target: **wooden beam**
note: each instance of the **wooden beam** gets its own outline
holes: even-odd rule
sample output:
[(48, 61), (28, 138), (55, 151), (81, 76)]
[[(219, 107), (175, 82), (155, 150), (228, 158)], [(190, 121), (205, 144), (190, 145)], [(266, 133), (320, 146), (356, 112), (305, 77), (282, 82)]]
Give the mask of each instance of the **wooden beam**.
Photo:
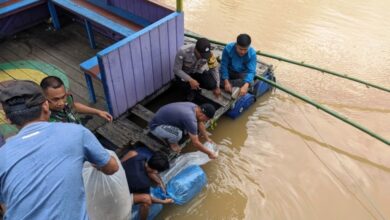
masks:
[(118, 126), (116, 122), (112, 123), (108, 123), (103, 126), (102, 126), (97, 129), (97, 133), (109, 141), (117, 147), (119, 148), (123, 148), (131, 144), (131, 137), (130, 135), (126, 135), (126, 131), (125, 131), (119, 126)]
[(160, 151), (158, 150), (164, 151), (164, 148), (169, 148), (166, 146), (153, 139), (146, 134), (145, 133), (143, 129), (133, 122), (127, 119), (121, 119), (123, 120), (118, 120), (117, 123), (120, 124), (121, 128), (131, 132), (133, 136), (134, 145), (137, 142), (141, 142), (154, 151)]
[(224, 107), (228, 105), (229, 105), (231, 98), (227, 98), (231, 95), (227, 94), (226, 95), (224, 94), (222, 95), (217, 98), (213, 93), (212, 91), (204, 89), (201, 88), (201, 90), (200, 95), (201, 95), (206, 98)]
[(132, 113), (141, 118), (147, 122), (150, 122), (153, 117), (154, 117), (154, 113), (143, 106), (143, 105), (138, 104), (131, 109), (131, 113)]

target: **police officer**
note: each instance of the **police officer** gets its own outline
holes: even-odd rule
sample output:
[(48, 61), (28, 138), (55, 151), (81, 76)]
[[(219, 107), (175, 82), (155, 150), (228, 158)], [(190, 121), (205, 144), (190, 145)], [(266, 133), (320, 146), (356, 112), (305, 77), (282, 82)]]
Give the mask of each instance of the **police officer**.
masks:
[(183, 82), (193, 91), (203, 88), (209, 90), (213, 90), (213, 93), (217, 96), (219, 96), (221, 92), (220, 87), (220, 79), (219, 72), (218, 63), (216, 58), (211, 51), (211, 48), (209, 40), (205, 38), (201, 38), (197, 40), (196, 44), (185, 45), (181, 47), (176, 55), (173, 70), (175, 75)]

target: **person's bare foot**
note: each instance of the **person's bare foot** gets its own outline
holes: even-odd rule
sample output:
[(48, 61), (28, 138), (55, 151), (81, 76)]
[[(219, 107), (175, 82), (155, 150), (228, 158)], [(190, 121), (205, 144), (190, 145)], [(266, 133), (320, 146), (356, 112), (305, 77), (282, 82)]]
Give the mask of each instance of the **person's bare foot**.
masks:
[(172, 151), (174, 151), (176, 153), (180, 153), (181, 149), (181, 147), (177, 144), (171, 144), (170, 146)]

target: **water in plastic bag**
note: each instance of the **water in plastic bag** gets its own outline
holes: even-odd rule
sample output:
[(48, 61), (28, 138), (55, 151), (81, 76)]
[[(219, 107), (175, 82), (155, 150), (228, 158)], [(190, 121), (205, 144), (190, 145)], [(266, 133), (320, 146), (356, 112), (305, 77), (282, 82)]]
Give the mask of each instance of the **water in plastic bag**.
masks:
[(132, 196), (129, 191), (125, 172), (118, 158), (114, 152), (107, 150), (111, 156), (114, 156), (119, 166), (119, 170), (113, 175), (106, 175), (99, 171), (88, 162), (84, 163), (83, 176), (87, 202), (87, 207), (89, 219), (94, 220), (126, 220), (130, 219), (133, 200)]
[(219, 150), (217, 146), (214, 142), (210, 142), (208, 141), (203, 144), (206, 148), (207, 148), (214, 152), (218, 157), (219, 151)]
[[(182, 154), (182, 155), (170, 162), (170, 169), (159, 174), (166, 185), (169, 181), (171, 179), (175, 176), (179, 174), (180, 172), (188, 167), (195, 165), (201, 165), (205, 164), (210, 161), (208, 155), (200, 151), (195, 151), (197, 152), (193, 152)], [(214, 152), (218, 155), (219, 150), (215, 143), (211, 142), (205, 142), (204, 145), (206, 147)]]

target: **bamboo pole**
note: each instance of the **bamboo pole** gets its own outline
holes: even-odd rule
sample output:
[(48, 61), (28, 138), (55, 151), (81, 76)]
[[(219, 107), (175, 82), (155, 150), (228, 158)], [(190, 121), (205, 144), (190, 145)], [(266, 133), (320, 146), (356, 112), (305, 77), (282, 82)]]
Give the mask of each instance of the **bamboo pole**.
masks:
[[(264, 81), (281, 90), (307, 103), (312, 105), (321, 110), (352, 126), (358, 129), (380, 141), (390, 146), (390, 141), (379, 135), (373, 132), (361, 125), (355, 122), (340, 114), (333, 110), (319, 104), (314, 101), (295, 92), (276, 83), (276, 82), (272, 81), (260, 76), (256, 76), (257, 79)], [(301, 65), (306, 67), (311, 68), (325, 72), (323, 69), (289, 60), (283, 58), (268, 54), (262, 53), (258, 51), (257, 54), (269, 57), (275, 59), (298, 65)], [(371, 86), (385, 91), (390, 92), (390, 90), (385, 88), (368, 83), (360, 80), (354, 79), (351, 77), (344, 76), (337, 74), (337, 76), (353, 80), (367, 85), (367, 86)], [(218, 45), (225, 46), (226, 44), (213, 40), (209, 40), (210, 42)], [(201, 37), (186, 33), (185, 36), (191, 37), (197, 39)], [(332, 71), (328, 71), (328, 73), (330, 72)]]
[[(320, 72), (329, 74), (342, 78), (354, 81), (365, 85), (368, 87), (372, 87), (383, 91), (390, 92), (390, 88), (386, 88), (382, 86), (376, 85), (369, 82), (364, 81), (347, 75), (328, 70), (318, 67), (312, 65), (306, 64), (303, 62), (298, 62), (274, 55), (265, 53), (258, 51), (257, 50), (257, 55), (263, 56), (281, 61), (293, 64), (312, 69), (320, 71)], [(218, 41), (213, 40), (209, 40), (211, 43), (223, 46), (227, 45), (226, 44)], [(186, 33), (185, 36), (191, 37), (197, 39), (201, 37), (195, 35)]]
[(377, 85), (352, 77), (349, 76), (345, 74), (343, 74), (328, 70), (318, 67), (308, 64), (303, 63), (305, 62), (299, 62), (280, 57), (270, 54), (265, 53), (258, 51), (257, 50), (257, 54), (263, 56), (267, 57), (281, 61), (312, 69), (319, 71), (323, 73), (327, 73), (335, 76), (353, 81), (366, 85), (368, 87), (372, 87), (383, 91), (390, 92), (390, 89)]
[(183, 12), (183, 0), (176, 0), (176, 11), (180, 13)]
[(333, 110), (319, 104), (312, 100), (293, 91), (285, 87), (284, 87), (277, 83), (260, 76), (256, 76), (257, 79), (264, 81), (269, 84), (293, 96), (327, 113), (350, 125), (377, 139), (378, 140), (388, 145), (390, 145), (390, 141), (379, 135), (370, 130), (355, 122), (340, 114)]

